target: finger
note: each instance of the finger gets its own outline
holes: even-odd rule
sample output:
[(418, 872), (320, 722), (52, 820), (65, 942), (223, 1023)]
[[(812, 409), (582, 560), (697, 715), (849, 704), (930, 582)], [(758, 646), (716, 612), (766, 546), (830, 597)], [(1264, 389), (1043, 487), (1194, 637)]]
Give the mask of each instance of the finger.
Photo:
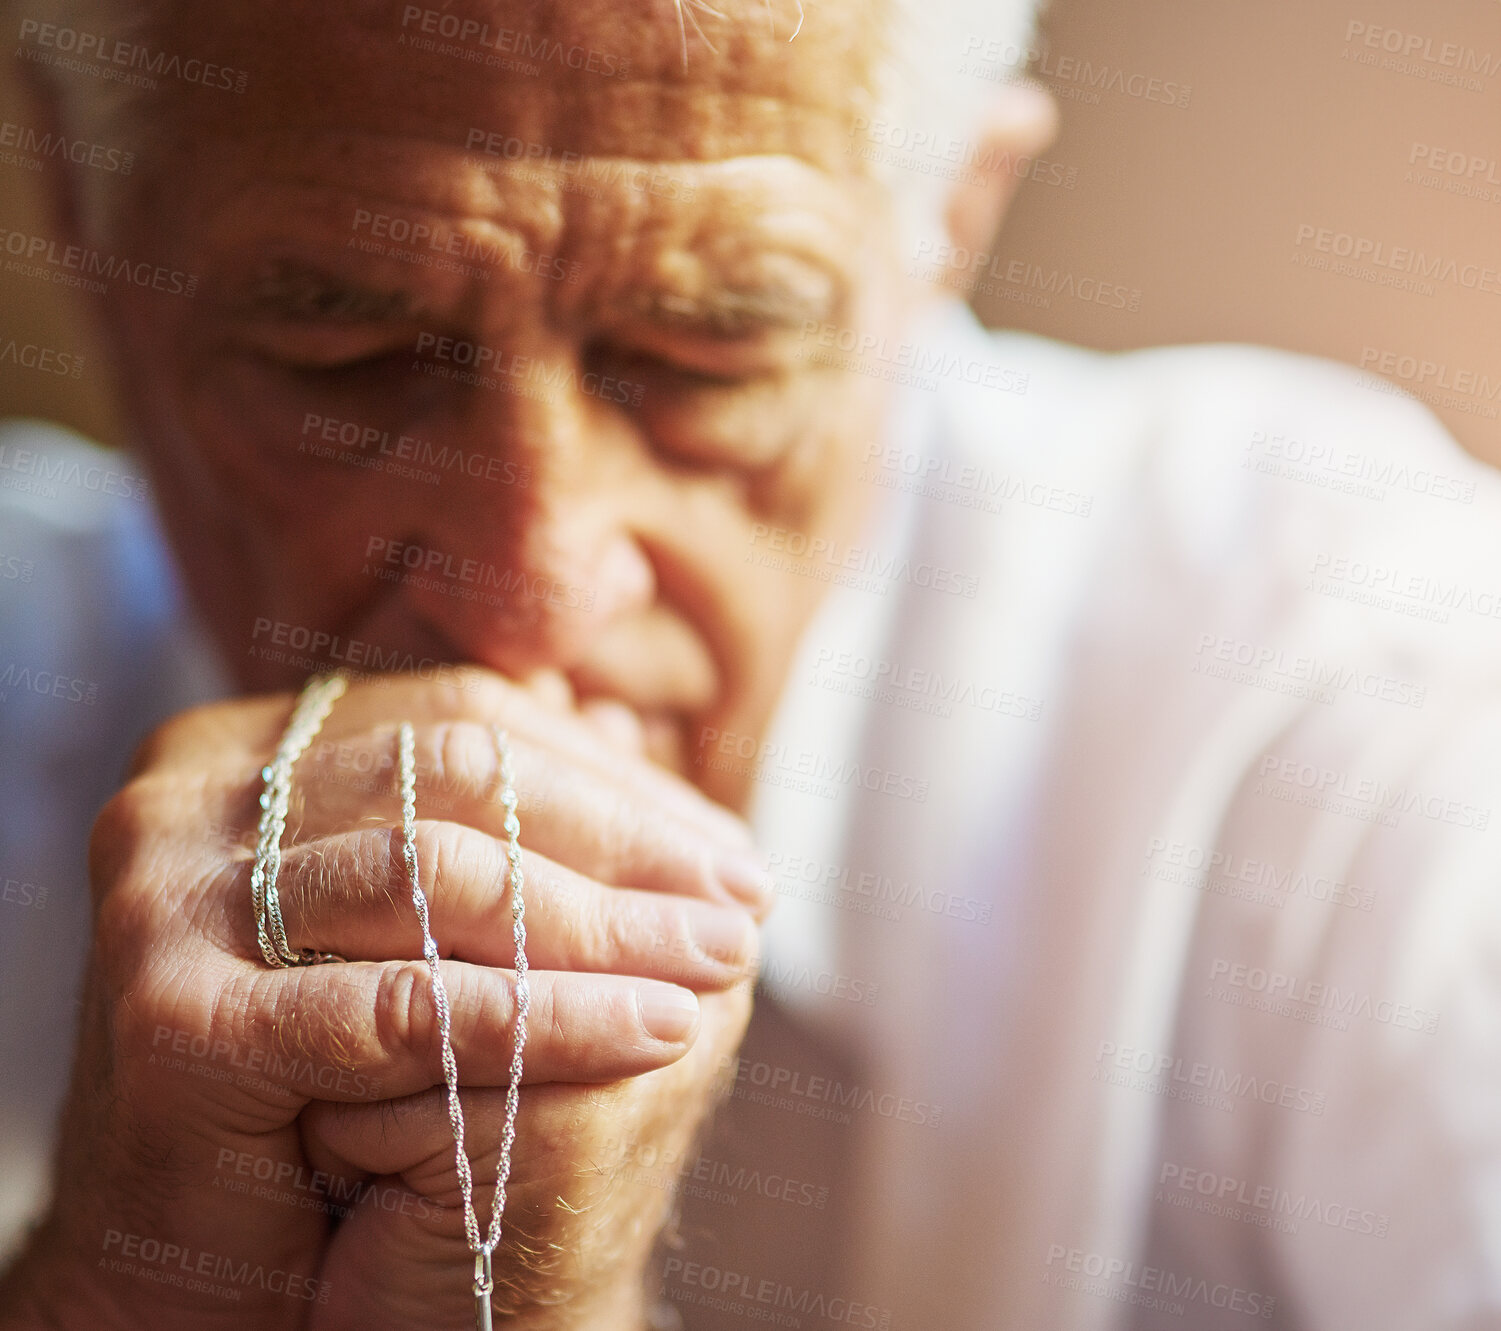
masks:
[[(438, 1087), (379, 1103), (342, 1103), (314, 1101), (300, 1115), (302, 1138), (317, 1166), (334, 1172), (398, 1177), (408, 1186), (445, 1207), (461, 1202), (455, 1165), (455, 1143), (445, 1088)], [(518, 1100), (516, 1138), (524, 1143), (529, 1174), (552, 1175), (566, 1162), (582, 1170), (611, 1163), (602, 1149), (598, 1160), (578, 1160), (578, 1151), (589, 1144), (578, 1131), (537, 1131), (540, 1121), (555, 1113), (577, 1088), (553, 1085), (528, 1088)], [(507, 1090), (501, 1087), (464, 1087), (460, 1093), (465, 1125), (465, 1150), (476, 1190), (493, 1185), (498, 1175), (499, 1155), (504, 1136)]]
[[(705, 999), (701, 1033), (691, 1056), (678, 1064), (614, 1086), (582, 1089), (559, 1082), (529, 1087), (519, 1096), (516, 1127), (518, 1177), (551, 1180), (593, 1178), (619, 1168), (640, 1146), (652, 1152), (639, 1163), (662, 1169), (669, 1180), (695, 1153), (694, 1119), (710, 1104), (703, 1089), (723, 1076), (741, 1039), (750, 1010), (720, 997)], [(454, 1139), (444, 1087), (435, 1088), (379, 1102), (312, 1102), (299, 1115), (304, 1149), (316, 1167), (337, 1175), (393, 1175), (444, 1207), (458, 1202)], [(460, 1094), (465, 1123), (465, 1149), (476, 1187), (494, 1183), (505, 1126), (506, 1088), (465, 1086)]]
[(557, 712), (566, 713), (574, 708), (576, 699), (573, 687), (565, 674), (553, 667), (539, 667), (516, 682), (529, 691), (544, 705)]
[[(612, 781), (656, 799), (679, 817), (734, 845), (748, 848), (753, 844), (744, 820), (712, 801), (682, 779), (641, 757), (622, 752), (589, 718), (573, 710), (567, 680), (547, 682), (555, 672), (539, 672), (526, 687), (480, 667), (462, 667), (429, 681), (413, 675), (374, 676), (354, 683), (332, 709), (320, 732), (320, 746), (338, 745), (374, 729), (383, 735), (405, 719), (417, 726), (466, 719), (482, 726), (497, 725), (519, 740), (588, 768), (599, 780)], [(252, 699), (238, 699), (194, 708), (167, 721), (143, 742), (132, 765), (132, 775), (149, 767), (187, 765), (259, 771), (279, 742), (297, 699), (288, 693)], [(305, 757), (297, 772), (310, 763)]]
[(510, 732), (512, 739), (571, 760), (570, 767), (584, 766), (600, 780), (613, 781), (655, 798), (682, 819), (702, 825), (706, 831), (745, 848), (753, 844), (744, 820), (712, 801), (683, 779), (643, 759), (633, 759), (606, 741), (583, 716), (558, 710), (559, 698), (549, 702), (493, 672), (476, 667), (455, 668), (442, 680), (420, 681), (399, 676), (385, 677), (352, 687), (327, 718), (322, 737), (337, 743), (368, 731), (392, 728), (404, 718), (420, 732), (426, 726), (465, 720), (487, 727), (493, 723)]
[[(440, 1020), (426, 963), (410, 961), (339, 963), (274, 972), (256, 968), (249, 976), (250, 1000), (237, 1009), (250, 1015), (240, 1043), (260, 1049), (267, 1083), (288, 1088), (279, 1099), (373, 1100), (414, 1093), (442, 1083)], [(675, 1063), (692, 1046), (698, 1027), (698, 1000), (691, 990), (653, 980), (541, 970), (531, 973), (523, 1081), (606, 1083)], [(515, 976), (492, 968), (450, 961), (440, 963), (451, 1015), (451, 1041), (462, 1085), (508, 1085), (515, 1014)]]
[[(757, 857), (696, 823), (679, 817), (648, 790), (605, 779), (526, 740), (512, 740), (514, 786), (520, 798), (521, 834), (525, 846), (598, 880), (617, 885), (746, 904), (763, 914), (774, 900), (774, 884)], [(313, 745), (297, 772), (299, 804), (289, 822), (299, 840), (325, 836), (357, 824), (392, 824), (402, 816), (395, 778), (396, 726), (387, 724), (340, 742), (326, 740)], [(490, 729), (470, 721), (446, 721), (416, 730), (417, 809), (503, 838), (506, 809), (499, 799), (499, 754)]]
[(294, 694), (279, 694), (200, 705), (177, 714), (153, 729), (136, 748), (126, 773), (130, 779), (150, 770), (185, 766), (238, 769), (249, 763), (262, 764), (270, 758), (288, 724), (296, 699)]
[[(455, 1146), (443, 1095), (431, 1092), (376, 1106), (313, 1103), (298, 1120), (304, 1149), (311, 1164), (332, 1178), (353, 1180), (342, 1192), (360, 1199), (330, 1251), (322, 1274), (331, 1288), (329, 1325), (349, 1328), (474, 1325), (462, 1197), (455, 1167)], [(582, 1104), (577, 1088), (556, 1085), (530, 1088), (521, 1095), (499, 1247), (494, 1260), (497, 1311), (542, 1306), (554, 1300), (558, 1275), (554, 1254), (563, 1254), (603, 1284), (623, 1258), (618, 1220), (631, 1232), (655, 1233), (671, 1203), (676, 1171), (663, 1167), (643, 1182), (657, 1192), (621, 1199), (620, 1154), (635, 1143), (638, 1117), (627, 1103), (599, 1104), (608, 1091), (590, 1091)], [(462, 1097), (475, 1218), (482, 1235), (489, 1232), (505, 1114), (504, 1091), (465, 1091)], [(689, 1146), (673, 1144), (672, 1157), (687, 1163)], [(625, 1186), (640, 1188), (639, 1170)], [(450, 1279), (435, 1279), (434, 1272), (452, 1272)], [(362, 1303), (370, 1290), (380, 1296)]]
[[(745, 909), (656, 892), (605, 887), (531, 850), (522, 853), (524, 915), (529, 963), (543, 970), (603, 972), (666, 980), (696, 988), (720, 988), (755, 975), (757, 944), (755, 924)], [(338, 834), (290, 847), (283, 861), (278, 890), (291, 947), (333, 952), (350, 960), (416, 959), (422, 955), (422, 935), (415, 915), (400, 829), (383, 827)], [(430, 904), (432, 929), (442, 956), (487, 966), (512, 968), (516, 963), (509, 865), (504, 842), (459, 823), (420, 819), (414, 828), (419, 881)], [(246, 921), (245, 955), (254, 955)]]
[(645, 751), (646, 737), (644, 723), (636, 712), (615, 700), (603, 698), (590, 698), (580, 705), (580, 712), (599, 733), (614, 747), (639, 757)]

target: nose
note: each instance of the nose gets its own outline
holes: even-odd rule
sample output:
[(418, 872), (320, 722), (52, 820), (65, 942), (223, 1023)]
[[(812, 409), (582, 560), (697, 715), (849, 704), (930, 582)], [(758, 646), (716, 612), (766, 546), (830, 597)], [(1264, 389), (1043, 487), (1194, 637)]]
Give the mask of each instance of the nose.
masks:
[(441, 576), (412, 578), (404, 589), (413, 610), (469, 660), (520, 676), (542, 667), (573, 668), (604, 629), (652, 604), (658, 591), (653, 566), (631, 533), (631, 515), (645, 479), (639, 445), (626, 422), (588, 391), (576, 357), (564, 351), (541, 357), (530, 353), (501, 362), (522, 369), (489, 377), (496, 387), (473, 387), (451, 437), (484, 464), (470, 461), (440, 482), (420, 544), (440, 555)]

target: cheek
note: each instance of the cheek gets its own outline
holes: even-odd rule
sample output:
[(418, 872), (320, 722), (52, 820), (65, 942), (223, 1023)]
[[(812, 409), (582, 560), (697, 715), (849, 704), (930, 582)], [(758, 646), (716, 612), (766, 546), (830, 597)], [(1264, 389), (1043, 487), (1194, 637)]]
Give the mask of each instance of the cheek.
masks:
[(856, 377), (844, 374), (817, 375), (807, 409), (799, 415), (779, 464), (757, 476), (749, 489), (749, 505), (755, 522), (798, 533), (810, 540), (829, 542), (851, 539), (861, 520), (868, 497), (868, 487), (857, 483), (860, 463), (878, 427), (880, 397)]
[(846, 409), (838, 376), (818, 371), (795, 371), (769, 375), (732, 387), (697, 387), (647, 382), (638, 415), (643, 430), (663, 456), (693, 465), (728, 465), (754, 475), (782, 471), (791, 457), (810, 443), (829, 434)]
[(434, 504), (453, 503), (458, 481), (397, 455), (413, 451), (399, 422), (386, 426), (378, 410), (357, 411), (337, 402), (330, 407), (272, 381), (255, 367), (224, 360), (186, 376), (177, 413), (177, 456), (161, 459), (170, 479), (159, 488), (175, 538), (203, 595), (220, 603), (210, 612), (228, 622), (234, 648), (242, 652), (243, 622), (262, 617), (320, 626), (338, 623), (390, 590), (384, 557), (421, 529)]
[(379, 394), (360, 396), (328, 393), (301, 386), (285, 375), (237, 358), (223, 358), (196, 380), (205, 386), (189, 397), (188, 426), (201, 467), (213, 488), (251, 534), (287, 549), (325, 552), (337, 561), (358, 556), (369, 536), (398, 536), (430, 508), (434, 492), (452, 482), (434, 470), (415, 466), (417, 451), (405, 412), (392, 410)]

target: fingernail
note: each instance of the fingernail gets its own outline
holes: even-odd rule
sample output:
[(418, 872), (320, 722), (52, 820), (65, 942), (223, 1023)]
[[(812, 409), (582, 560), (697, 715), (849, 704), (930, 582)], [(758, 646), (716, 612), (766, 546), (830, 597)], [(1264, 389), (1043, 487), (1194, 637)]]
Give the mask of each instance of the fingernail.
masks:
[(693, 913), (690, 924), (694, 945), (712, 960), (727, 967), (738, 968), (744, 965), (755, 947), (755, 928), (750, 918), (740, 909), (706, 906)]
[(665, 983), (644, 983), (638, 987), (638, 1005), (641, 1024), (654, 1038), (664, 1042), (677, 1043), (686, 1041), (697, 1027), (699, 1015), (698, 1000), (692, 991)]
[(767, 907), (775, 897), (776, 887), (774, 878), (766, 868), (761, 858), (753, 853), (729, 853), (720, 857), (717, 868), (718, 877), (723, 885), (731, 894), (758, 907)]

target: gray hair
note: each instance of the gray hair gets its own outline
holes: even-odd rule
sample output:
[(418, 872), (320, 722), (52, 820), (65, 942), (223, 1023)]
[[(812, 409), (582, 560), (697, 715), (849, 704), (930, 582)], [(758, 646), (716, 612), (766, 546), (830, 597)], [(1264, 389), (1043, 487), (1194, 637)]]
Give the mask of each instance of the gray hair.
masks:
[(903, 240), (909, 246), (920, 240), (943, 241), (947, 235), (944, 213), (951, 185), (981, 151), (974, 137), (985, 106), (997, 87), (1021, 79), (1032, 56), (1037, 20), (1047, 0), (889, 0), (890, 18), (882, 85), (877, 91), (878, 112), (885, 123), (872, 122), (866, 130), (865, 156), (891, 191)]

